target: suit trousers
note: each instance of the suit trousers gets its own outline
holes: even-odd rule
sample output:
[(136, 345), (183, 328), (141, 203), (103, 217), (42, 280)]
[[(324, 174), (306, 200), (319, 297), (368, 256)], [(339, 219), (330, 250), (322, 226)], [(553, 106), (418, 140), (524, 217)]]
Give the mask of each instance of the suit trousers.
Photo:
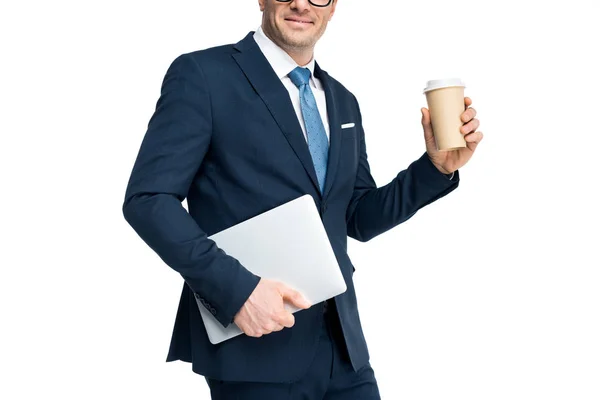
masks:
[(320, 334), (319, 344), (314, 359), (305, 376), (296, 382), (288, 383), (269, 383), (235, 382), (216, 380), (207, 378), (212, 400), (344, 400), (379, 400), (380, 396), (374, 372), (369, 363), (357, 371), (353, 369), (343, 341), (343, 336), (335, 307), (335, 302), (325, 302), (324, 309), (324, 321)]

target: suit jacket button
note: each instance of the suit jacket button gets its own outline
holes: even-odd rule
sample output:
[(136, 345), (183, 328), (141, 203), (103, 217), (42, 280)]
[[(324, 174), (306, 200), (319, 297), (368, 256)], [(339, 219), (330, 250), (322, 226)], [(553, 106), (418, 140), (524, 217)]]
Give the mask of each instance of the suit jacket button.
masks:
[(215, 309), (211, 307), (210, 310), (210, 312), (213, 314), (211, 315), (216, 315), (216, 310)]

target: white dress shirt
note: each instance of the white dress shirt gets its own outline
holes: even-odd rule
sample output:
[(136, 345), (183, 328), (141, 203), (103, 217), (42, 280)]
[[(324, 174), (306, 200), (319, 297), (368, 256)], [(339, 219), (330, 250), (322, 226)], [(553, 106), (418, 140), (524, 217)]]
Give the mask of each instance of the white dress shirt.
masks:
[[(303, 117), (301, 111), (299, 90), (287, 75), (298, 66), (299, 66), (288, 54), (265, 35), (261, 27), (259, 27), (253, 36), (260, 49), (288, 92), (306, 140), (308, 140)], [(314, 77), (314, 71), (315, 61), (313, 57), (309, 63), (303, 67), (307, 68), (311, 71), (310, 86), (315, 98), (328, 140), (330, 135), (327, 115), (326, 99), (324, 90), (320, 80)]]

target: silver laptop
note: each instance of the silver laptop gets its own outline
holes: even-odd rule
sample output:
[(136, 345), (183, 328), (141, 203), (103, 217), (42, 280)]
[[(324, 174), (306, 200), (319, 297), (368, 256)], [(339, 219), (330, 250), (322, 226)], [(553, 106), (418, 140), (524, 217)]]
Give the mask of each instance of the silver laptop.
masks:
[[(244, 267), (258, 276), (282, 282), (299, 291), (313, 305), (340, 294), (346, 291), (346, 285), (313, 199), (310, 195), (305, 195), (208, 237), (229, 255), (239, 260)], [(243, 333), (233, 322), (225, 329), (208, 310), (196, 299), (210, 342), (216, 344)], [(292, 312), (299, 310), (286, 303), (286, 308)]]

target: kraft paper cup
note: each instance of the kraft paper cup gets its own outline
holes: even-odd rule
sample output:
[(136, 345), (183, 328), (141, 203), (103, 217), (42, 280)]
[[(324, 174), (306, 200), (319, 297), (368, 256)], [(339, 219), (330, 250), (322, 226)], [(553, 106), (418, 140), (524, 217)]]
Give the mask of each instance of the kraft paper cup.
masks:
[(427, 82), (427, 86), (423, 91), (426, 97), (436, 144), (439, 151), (451, 151), (466, 147), (466, 143), (460, 130), (463, 125), (460, 115), (465, 112), (464, 93), (465, 86), (461, 79), (455, 78), (447, 79), (431, 80)]

